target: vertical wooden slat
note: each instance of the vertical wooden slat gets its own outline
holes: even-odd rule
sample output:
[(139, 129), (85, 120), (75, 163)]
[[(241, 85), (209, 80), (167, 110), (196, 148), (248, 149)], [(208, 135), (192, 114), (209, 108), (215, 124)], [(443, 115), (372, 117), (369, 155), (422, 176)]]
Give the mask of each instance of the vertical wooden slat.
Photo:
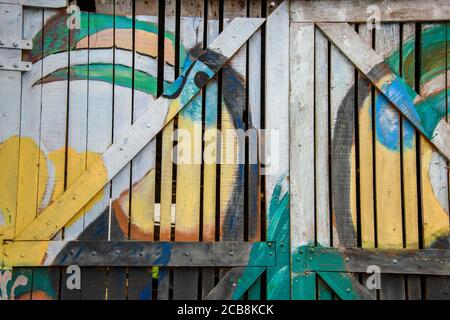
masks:
[[(358, 73), (358, 84), (357, 103), (359, 108), (358, 112), (359, 154), (360, 182), (360, 191), (361, 241), (362, 248), (375, 248), (375, 213), (374, 194), (373, 141), (374, 135), (373, 128), (372, 87), (368, 80), (360, 73)], [(366, 24), (359, 25), (359, 36), (372, 47), (372, 39), (373, 31), (369, 29)]]
[[(261, 188), (260, 167), (258, 152), (258, 135), (261, 128), (261, 67), (262, 52), (261, 41), (262, 31), (258, 30), (249, 40), (248, 45), (248, 99), (247, 122), (248, 138), (247, 165), (247, 184), (248, 192), (247, 209), (248, 219), (248, 241), (261, 241), (261, 201), (260, 192)], [(253, 285), (249, 288), (248, 297), (252, 300), (260, 299), (261, 295), (261, 279), (257, 279)], [(260, 1), (249, 1), (249, 17), (262, 17), (262, 6)]]
[(267, 299), (289, 299), (291, 291), (290, 280), (290, 261), (289, 257), (290, 247), (290, 241), (289, 232), (290, 228), (289, 205), (289, 150), (289, 84), (289, 35), (289, 2), (284, 2), (266, 19), (265, 82), (266, 104), (265, 108), (266, 148), (265, 160), (266, 188), (266, 211), (267, 241), (276, 241), (277, 258), (276, 267), (268, 268), (266, 277), (267, 281)]
[[(107, 79), (113, 79), (114, 68), (112, 64), (114, 60), (113, 49), (114, 41), (113, 37), (104, 38), (96, 37), (91, 37), (89, 43), (89, 53), (88, 102), (88, 151), (102, 154), (112, 142), (113, 113), (113, 83), (97, 81), (94, 79), (95, 62), (101, 59), (107, 63), (102, 66), (102, 71)], [(100, 207), (102, 211), (98, 217), (91, 216), (91, 212), (86, 212), (84, 219), (84, 240), (107, 240), (108, 236), (108, 224), (110, 213), (110, 194), (111, 186), (109, 182), (97, 196), (99, 201), (94, 198), (90, 203)], [(86, 300), (98, 299), (102, 300), (107, 297), (107, 270), (103, 267), (97, 268), (86, 268), (82, 269), (81, 292), (81, 299)], [(92, 14), (89, 15), (89, 29), (90, 33), (95, 33), (100, 23), (105, 24), (110, 32), (114, 33), (114, 0), (109, 0), (104, 3), (107, 16)], [(96, 48), (100, 40), (107, 43), (103, 46), (111, 49), (104, 53), (102, 58), (98, 57)], [(87, 157), (88, 166), (94, 161), (96, 157), (93, 153), (89, 153)]]
[[(417, 162), (416, 133), (411, 123), (402, 117), (402, 168), (403, 194), (405, 242), (406, 248), (415, 249), (419, 248), (419, 222), (417, 178)], [(402, 58), (401, 65), (402, 77), (411, 88), (415, 88), (415, 69), (416, 61), (415, 48), (416, 42), (415, 38), (416, 28), (414, 23), (405, 23), (402, 27)], [(409, 275), (407, 278), (407, 298), (410, 300), (421, 300), (421, 282), (419, 276)]]
[(330, 58), (330, 120), (332, 133), (331, 142), (331, 172), (332, 204), (333, 237), (332, 242), (333, 246), (351, 247), (356, 245), (356, 192), (355, 167), (356, 169), (355, 156), (355, 127), (354, 88), (355, 78), (354, 67), (344, 55), (334, 45), (331, 47)]
[[(315, 41), (314, 66), (315, 70), (314, 89), (315, 96), (314, 101), (314, 125), (315, 163), (314, 175), (315, 183), (315, 208), (316, 245), (331, 246), (330, 217), (329, 159), (329, 81), (328, 77), (329, 73), (328, 55), (329, 51), (329, 42), (317, 28), (315, 31)], [(332, 298), (331, 292), (320, 279), (318, 282), (318, 299), (323, 300), (328, 300)]]
[[(69, 94), (68, 117), (68, 133), (67, 141), (68, 145), (67, 158), (66, 184), (69, 186), (86, 170), (87, 164), (87, 137), (88, 103), (88, 80), (73, 80), (69, 79)], [(88, 50), (85, 49), (77, 51), (70, 48), (69, 55), (69, 74), (77, 68), (84, 74), (88, 74)], [(86, 210), (81, 210), (79, 214), (72, 219), (64, 229), (64, 240), (75, 240), (83, 233), (83, 216)], [(66, 300), (76, 300), (81, 298), (81, 289), (70, 289), (66, 287), (67, 279), (70, 275), (63, 268), (62, 272), (61, 299)], [(83, 22), (80, 28), (88, 31), (89, 24)], [(69, 37), (75, 36), (73, 30)]]
[[(161, 178), (160, 221), (160, 241), (171, 241), (172, 220), (173, 196), (172, 192), (173, 176), (173, 149), (174, 119), (165, 126), (162, 132)], [(174, 56), (175, 49), (170, 42), (164, 40), (164, 80), (171, 84), (174, 80), (176, 75), (175, 63)], [(165, 2), (164, 31), (170, 33), (175, 37), (176, 21), (176, 0), (171, 0)], [(169, 279), (170, 273), (168, 268), (160, 268), (158, 275), (158, 300), (167, 300), (169, 297)]]
[[(426, 139), (420, 136), (420, 152), (421, 196), (423, 224), (423, 247), (443, 247), (448, 248), (448, 238), (449, 222), (448, 214), (449, 210), (448, 177), (447, 162), (431, 145)], [(420, 64), (420, 86), (419, 93), (422, 97), (430, 99), (434, 97), (433, 103), (440, 108), (446, 108), (445, 94), (439, 95), (435, 94), (447, 89), (445, 75), (437, 75), (436, 69), (443, 73), (446, 69), (446, 46), (441, 44), (446, 42), (447, 27), (445, 23), (440, 24), (422, 24), (420, 54), (421, 59)], [(430, 277), (425, 278), (425, 298), (433, 300), (448, 300), (449, 277)]]
[[(359, 160), (359, 176), (360, 182), (359, 186), (360, 216), (360, 230), (361, 246), (364, 248), (375, 248), (375, 225), (374, 180), (373, 147), (374, 149), (373, 114), (373, 104), (372, 93), (373, 89), (371, 84), (362, 74), (358, 72), (357, 84), (358, 128)], [(367, 24), (360, 24), (358, 32), (361, 38), (372, 47), (373, 31), (368, 28)], [(361, 279), (363, 285), (366, 283), (368, 276), (363, 274)], [(372, 291), (373, 296), (376, 296), (376, 292)]]
[[(14, 227), (16, 216), (16, 205), (18, 185), (19, 151), (20, 110), (21, 92), (21, 72), (15, 71), (0, 70), (0, 97), (1, 101), (0, 108), (0, 161), (5, 172), (0, 179), (0, 238), (12, 239), (14, 236)], [(18, 5), (1, 4), (0, 9), (2, 21), (2, 27), (0, 30), (0, 39), (22, 39), (23, 35), (23, 16), (22, 7)], [(21, 50), (1, 48), (0, 51), (0, 60), (6, 61), (8, 57), (17, 61), (22, 61)]]
[[(401, 171), (400, 154), (400, 115), (379, 92), (375, 97), (375, 128), (376, 142), (375, 153), (376, 179), (377, 235), (379, 248), (402, 248), (403, 244), (402, 225)], [(380, 29), (375, 30), (375, 51), (384, 57), (388, 56), (399, 48), (400, 37), (398, 24), (383, 24)], [(382, 275), (380, 299), (405, 299), (405, 288), (403, 276)], [(391, 69), (398, 74), (400, 62), (398, 58), (388, 62)]]
[[(290, 31), (290, 59), (289, 63), (290, 79), (290, 113), (289, 117), (290, 137), (290, 180), (291, 200), (290, 204), (291, 214), (291, 238), (292, 252), (296, 253), (300, 246), (315, 244), (315, 211), (314, 162), (314, 47), (315, 29), (313, 23), (292, 23)], [(315, 290), (315, 288), (297, 288), (293, 282), (293, 297), (305, 298), (305, 290)]]
[[(205, 126), (204, 147), (205, 159), (204, 159), (203, 176), (203, 241), (215, 241), (216, 215), (216, 192), (217, 176), (216, 172), (217, 168), (217, 155), (218, 149), (217, 140), (218, 102), (218, 84), (216, 79), (212, 79), (205, 89), (205, 107), (204, 115)], [(210, 44), (219, 34), (219, 0), (208, 0), (207, 25), (207, 41), (206, 45)], [(202, 271), (202, 297), (206, 296), (214, 286), (215, 271), (214, 268), (204, 268)]]
[[(34, 161), (33, 156), (37, 155), (37, 150), (30, 149), (30, 142), (27, 137), (24, 142), (28, 147), (23, 156), (19, 155), (20, 146), (21, 102), (21, 96), (31, 94), (27, 86), (31, 87), (26, 81), (22, 81), (21, 72), (0, 70), (0, 164), (4, 171), (0, 178), (0, 239), (12, 239), (14, 235), (14, 227), (17, 222), (17, 229), (21, 230), (26, 222), (35, 217), (36, 211), (29, 211), (17, 214), (17, 200), (21, 190), (28, 187), (23, 185), (18, 175), (24, 171), (19, 171), (19, 163), (25, 156), (29, 156)], [(23, 12), (21, 5), (0, 4), (1, 20), (0, 38), (10, 40), (23, 39), (23, 36), (32, 37), (36, 31), (32, 27), (40, 28), (42, 21), (42, 11)], [(20, 275), (26, 282), (27, 289), (20, 297), (26, 299), (31, 299), (32, 270), (27, 268), (13, 269), (11, 282), (15, 281)], [(0, 61), (4, 61), (10, 58), (18, 61), (22, 60), (21, 50), (15, 49), (0, 49)], [(7, 299), (15, 299), (14, 292), (6, 290)], [(28, 208), (35, 210), (34, 202), (27, 199)], [(12, 272), (6, 270), (1, 272), (3, 277)], [(36, 194), (36, 185), (32, 184), (33, 189), (29, 190)], [(34, 178), (32, 168), (30, 179)], [(26, 154), (32, 150), (34, 154)], [(31, 163), (26, 163), (28, 168)], [(34, 27), (33, 22), (38, 23)], [(31, 129), (28, 125), (25, 129)], [(19, 210), (25, 208), (19, 206)], [(35, 101), (39, 104), (40, 100)]]
[[(132, 69), (127, 70), (128, 75), (122, 74), (121, 71), (122, 64), (129, 66), (133, 66), (133, 57), (131, 52), (126, 52), (123, 56), (123, 50), (118, 49), (119, 45), (126, 48), (133, 48), (133, 23), (132, 19), (123, 20), (123, 16), (133, 17), (133, 1), (129, 0), (115, 0), (114, 11), (114, 77), (115, 81), (113, 95), (114, 116), (113, 119), (113, 142), (123, 135), (130, 126), (132, 122), (132, 106), (133, 96), (131, 88), (133, 87), (132, 74)], [(128, 222), (129, 218), (129, 202), (125, 202), (125, 205), (116, 204), (123, 193), (129, 191), (130, 187), (131, 164), (127, 164), (111, 181), (111, 197), (113, 205), (109, 212), (108, 223), (108, 240), (123, 240), (128, 238), (128, 223), (125, 223), (127, 228), (124, 230), (120, 227), (119, 218)], [(108, 300), (123, 300), (127, 297), (126, 282), (127, 273), (126, 268), (110, 267), (108, 270)], [(121, 85), (115, 84), (124, 77), (126, 82), (121, 81)]]
[(315, 175), (316, 211), (317, 243), (324, 246), (331, 246), (330, 223), (329, 171), (329, 100), (328, 87), (329, 89), (328, 76), (329, 64), (328, 59), (329, 45), (328, 41), (320, 31), (316, 29), (315, 34), (315, 102), (314, 110), (315, 114)]
[[(244, 212), (244, 202), (243, 195), (244, 180), (243, 166), (238, 163), (238, 158), (243, 155), (238, 153), (240, 147), (238, 138), (233, 132), (234, 129), (243, 129), (242, 122), (246, 96), (245, 87), (246, 67), (246, 52), (247, 48), (244, 44), (227, 64), (232, 67), (234, 72), (241, 77), (242, 85), (238, 85), (231, 93), (231, 87), (236, 79), (229, 68), (225, 67), (223, 70), (222, 94), (226, 107), (222, 108), (221, 120), (222, 140), (220, 176), (220, 240), (224, 241), (231, 240), (243, 240)], [(224, 3), (224, 29), (233, 17), (242, 17), (246, 15), (246, 3), (242, 1), (228, 1)], [(234, 114), (235, 120), (233, 120), (231, 112)], [(235, 128), (234, 123), (239, 127)]]
[[(202, 96), (197, 95), (180, 113), (178, 119), (178, 142), (176, 196), (176, 216), (175, 241), (199, 241), (200, 207), (201, 160), (202, 154), (201, 146)], [(203, 1), (181, 1), (180, 36), (181, 43), (190, 53), (192, 59), (196, 58), (201, 51), (203, 38)], [(198, 291), (198, 269), (183, 268), (174, 270), (174, 299), (197, 299)], [(186, 63), (182, 68), (187, 67)]]
[[(154, 139), (133, 159), (131, 164), (132, 180), (130, 222), (130, 240), (154, 241), (154, 223), (156, 167), (156, 140)], [(141, 91), (136, 89), (137, 75), (138, 65), (141, 69), (147, 63), (145, 59), (150, 59), (140, 52), (148, 46), (154, 52), (158, 52), (158, 41), (150, 41), (150, 44), (144, 36), (149, 34), (142, 29), (134, 27), (134, 72), (135, 82), (133, 90), (133, 112), (132, 121), (138, 119), (147, 109), (149, 105), (156, 97), (148, 96)], [(152, 292), (153, 288), (152, 277), (152, 268), (128, 268), (128, 287), (127, 298), (130, 300), (147, 300), (152, 299)], [(157, 17), (158, 9), (158, 2), (154, 0), (150, 1), (136, 1), (134, 14), (135, 24), (141, 21), (148, 21), (154, 23), (158, 23)], [(149, 57), (156, 60), (152, 64), (146, 67), (146, 71), (155, 78), (157, 78), (157, 66), (156, 57)], [(151, 91), (156, 93), (156, 88), (151, 88)]]

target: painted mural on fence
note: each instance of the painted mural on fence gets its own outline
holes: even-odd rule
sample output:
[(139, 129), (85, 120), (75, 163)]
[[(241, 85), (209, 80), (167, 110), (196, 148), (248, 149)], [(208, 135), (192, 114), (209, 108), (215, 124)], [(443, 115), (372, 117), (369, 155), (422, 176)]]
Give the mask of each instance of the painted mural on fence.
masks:
[[(122, 100), (125, 107), (132, 107), (128, 103), (133, 96), (134, 115), (142, 114), (156, 98), (157, 82), (158, 28), (154, 17), (139, 16), (134, 24), (136, 37), (141, 41), (133, 49), (133, 22), (131, 18), (92, 13), (81, 13), (81, 29), (67, 31), (67, 14), (55, 12), (46, 18), (44, 26), (34, 37), (34, 46), (27, 59), (33, 62), (32, 72), (25, 74), (23, 78), (25, 97), (29, 103), (24, 103), (23, 114), (37, 116), (34, 131), (23, 131), (20, 137), (11, 137), (0, 144), (0, 163), (4, 163), (4, 169), (8, 172), (7, 154), (19, 144), (21, 152), (18, 208), (26, 218), (17, 225), (24, 227), (58, 197), (71, 182), (91, 163), (97, 160), (111, 142), (111, 124), (114, 104), (114, 114), (119, 114)], [(153, 240), (153, 229), (148, 226), (149, 212), (153, 213), (153, 196), (155, 161), (140, 161), (133, 170), (132, 190), (125, 184), (121, 190), (115, 190), (110, 200), (110, 186), (105, 187), (65, 228), (64, 235), (60, 233), (54, 238), (79, 239), (95, 238), (107, 240), (109, 212), (112, 219), (110, 237), (116, 239)], [(0, 283), (3, 298), (14, 299), (29, 298), (32, 281), (34, 298), (58, 298), (59, 277), (47, 276), (35, 277), (40, 273), (34, 269), (18, 270), (12, 273), (7, 270), (1, 273)], [(223, 90), (223, 110), (231, 122), (229, 126), (243, 128), (243, 122), (233, 110), (235, 96), (233, 90)], [(181, 71), (188, 69), (192, 61), (203, 51), (197, 46), (186, 47), (182, 42), (179, 57)], [(230, 198), (243, 192), (233, 189), (243, 187), (243, 172), (238, 165), (225, 168), (233, 179), (229, 179)], [(175, 68), (175, 36), (169, 32), (165, 32), (165, 65), (169, 70)], [(9, 215), (14, 215), (9, 195), (3, 195), (0, 199), (0, 224), (8, 223)], [(69, 133), (79, 138), (71, 145), (70, 135), (66, 149), (66, 119), (74, 108), (80, 108), (79, 118), (69, 119), (77, 122)], [(235, 89), (243, 85), (241, 77), (228, 65), (223, 77)], [(43, 252), (35, 253), (46, 259), (58, 256), (59, 248), (42, 248)], [(185, 110), (179, 116), (194, 122), (195, 110)], [(225, 220), (234, 220), (235, 209), (226, 208)], [(133, 194), (133, 205), (130, 220), (130, 198)], [(112, 92), (121, 93), (113, 103)], [(76, 95), (70, 96), (70, 90), (79, 89)], [(42, 16), (36, 15), (37, 26)], [(187, 108), (196, 108), (195, 102)], [(168, 83), (174, 80), (169, 78)]]
[[(431, 129), (435, 128), (439, 120), (446, 119), (448, 107), (447, 97), (450, 91), (445, 79), (450, 68), (450, 62), (447, 58), (450, 54), (448, 43), (450, 36), (447, 30), (447, 24), (436, 24), (422, 30), (422, 36), (420, 60), (421, 69), (420, 82), (420, 94), (424, 99), (420, 101), (415, 101), (416, 109), (424, 115), (428, 114), (424, 106), (432, 106), (437, 117), (427, 119), (427, 124)], [(423, 197), (422, 202), (424, 212), (423, 231), (424, 246), (432, 248), (449, 248), (449, 221), (448, 169), (445, 159), (423, 139), (420, 159), (422, 172), (421, 179), (422, 193)], [(375, 113), (371, 105), (371, 97), (366, 89), (366, 96), (361, 99), (359, 107), (360, 119), (364, 119), (364, 123), (375, 123), (376, 162), (394, 158), (400, 160), (399, 153), (403, 152), (402, 159), (416, 159), (416, 137), (414, 128), (407, 122), (403, 124), (402, 141), (404, 146), (400, 146), (400, 117), (391, 114), (396, 113), (387, 100), (379, 93), (375, 95)], [(355, 97), (354, 86), (344, 98), (335, 119), (336, 123), (333, 138), (340, 142), (349, 141), (349, 145), (333, 144), (332, 154), (348, 155), (348, 157), (337, 159), (333, 164), (335, 168), (332, 180), (338, 181), (343, 177), (350, 184), (354, 185), (356, 178), (356, 170), (352, 164), (351, 157), (355, 157), (355, 143), (352, 130), (354, 123), (345, 123), (351, 118), (343, 116), (349, 107), (353, 108), (353, 101)], [(346, 193), (344, 203), (337, 203), (334, 214), (336, 223), (335, 227), (342, 246), (351, 246), (356, 244), (356, 208), (350, 205), (353, 201), (351, 193)], [(396, 50), (385, 56), (385, 60), (394, 72), (398, 73), (400, 61), (403, 60), (402, 78), (408, 83), (414, 83), (416, 70), (415, 36), (403, 42), (402, 50)], [(396, 232), (387, 232), (383, 241), (387, 247), (403, 247), (402, 238), (396, 237), (389, 238)], [(336, 198), (342, 198), (342, 188), (334, 188), (334, 193)], [(412, 248), (419, 247), (418, 238), (407, 244)], [(390, 219), (381, 223), (388, 228), (397, 228), (392, 226)], [(371, 240), (362, 244), (367, 247), (375, 247), (375, 242)], [(415, 172), (406, 171), (404, 175), (411, 175), (415, 177)], [(400, 162), (396, 161), (396, 165), (400, 166)], [(418, 211), (414, 219), (418, 219)], [(403, 169), (408, 171), (408, 166)], [(413, 201), (418, 201), (416, 196)], [(396, 230), (397, 234), (402, 230)], [(419, 230), (413, 230), (417, 234)]]

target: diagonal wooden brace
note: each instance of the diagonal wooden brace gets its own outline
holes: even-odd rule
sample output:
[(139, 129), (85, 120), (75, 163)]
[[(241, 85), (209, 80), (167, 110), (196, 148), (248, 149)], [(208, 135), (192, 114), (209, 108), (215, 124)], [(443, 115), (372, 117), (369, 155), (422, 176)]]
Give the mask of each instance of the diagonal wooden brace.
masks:
[(254, 18), (235, 18), (201, 55), (148, 109), (128, 130), (125, 135), (114, 143), (102, 154), (101, 159), (93, 164), (57, 199), (51, 204), (28, 226), (23, 231), (19, 230), (16, 240), (49, 240), (75, 216), (118, 172), (138, 154), (177, 113), (189, 102), (239, 49), (263, 23), (266, 19)]
[[(429, 104), (411, 88), (406, 83), (403, 79), (395, 74), (384, 61), (382, 57), (375, 52), (368, 44), (363, 41), (352, 27), (347, 23), (317, 23), (317, 25), (324, 33), (327, 38), (353, 63), (355, 67), (367, 77), (386, 97), (402, 115), (411, 122), (414, 127), (432, 143), (447, 160), (450, 160), (450, 126), (446, 121), (445, 115), (441, 115), (435, 107)], [(422, 104), (421, 109), (417, 108), (418, 103)]]

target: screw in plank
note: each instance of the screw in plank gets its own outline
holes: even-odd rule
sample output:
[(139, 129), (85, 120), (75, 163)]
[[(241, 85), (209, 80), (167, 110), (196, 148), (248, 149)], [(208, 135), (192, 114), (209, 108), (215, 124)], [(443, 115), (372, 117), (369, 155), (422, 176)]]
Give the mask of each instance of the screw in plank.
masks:
[(347, 257), (345, 259), (346, 262), (349, 262), (350, 259)]
[(342, 38), (345, 39), (346, 39), (346, 35), (342, 35)]
[(233, 256), (234, 254), (233, 250), (232, 252), (231, 250), (229, 253), (230, 256)]
[(120, 254), (120, 250), (115, 250), (115, 254), (118, 255)]
[(301, 260), (300, 257), (298, 257), (295, 259), (299, 262)]
[(398, 261), (395, 259), (393, 260), (393, 264), (397, 264)]
[(137, 254), (141, 257), (144, 255), (142, 251), (141, 251)]
[(46, 225), (50, 225), (50, 223), (52, 222), (48, 221), (47, 220)]
[(14, 65), (15, 68), (18, 68), (19, 66), (18, 62), (17, 64), (16, 62)]
[(92, 251), (91, 254), (92, 256), (96, 256), (96, 252), (94, 251)]
[(346, 289), (347, 293), (350, 293), (352, 291), (350, 290), (352, 289), (348, 288)]
[(0, 40), (0, 45), (4, 46), (2, 45), (4, 45), (4, 41)]
[(189, 256), (190, 255), (189, 252), (185, 252), (184, 254), (185, 256)]
[(14, 47), (18, 47), (18, 43), (16, 42), (14, 42), (13, 45)]
[(26, 257), (24, 256), (26, 255), (22, 254), (20, 256), (22, 259)]

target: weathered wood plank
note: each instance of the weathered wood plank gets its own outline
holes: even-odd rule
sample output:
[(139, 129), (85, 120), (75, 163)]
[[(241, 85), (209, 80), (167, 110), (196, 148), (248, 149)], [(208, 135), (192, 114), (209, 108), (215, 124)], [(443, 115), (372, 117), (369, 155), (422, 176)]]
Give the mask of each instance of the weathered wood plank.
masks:
[[(262, 31), (259, 30), (249, 39), (247, 56), (248, 66), (248, 88), (247, 121), (246, 128), (248, 133), (247, 155), (246, 164), (247, 196), (248, 194), (246, 211), (247, 217), (247, 232), (249, 241), (261, 241), (261, 185), (259, 149), (259, 134), (261, 127), (261, 98), (262, 76), (261, 72), (262, 68)], [(257, 279), (253, 285), (248, 289), (248, 300), (261, 300), (261, 279)], [(253, 0), (248, 3), (248, 7), (249, 16), (258, 18), (262, 16), (262, 6), (261, 1)]]
[[(204, 150), (203, 185), (203, 241), (215, 241), (216, 231), (216, 227), (217, 189), (217, 180), (218, 138), (217, 130), (218, 120), (218, 109), (219, 105), (218, 96), (218, 83), (216, 79), (212, 79), (205, 89), (204, 119), (205, 123)], [(206, 45), (209, 45), (219, 34), (219, 0), (209, 0), (207, 4), (207, 30)], [(203, 298), (213, 289), (215, 280), (215, 270), (212, 268), (202, 269), (202, 296)]]
[(266, 27), (265, 70), (265, 90), (266, 94), (265, 125), (266, 130), (265, 143), (266, 152), (264, 156), (266, 181), (265, 196), (266, 211), (267, 241), (276, 241), (277, 259), (277, 267), (267, 269), (267, 299), (290, 299), (291, 288), (290, 283), (290, 237), (289, 232), (290, 228), (289, 205), (289, 156), (289, 129), (289, 84), (287, 80), (289, 76), (289, 21), (288, 17), (289, 3), (285, 0), (267, 19)]
[[(178, 118), (177, 141), (178, 139), (177, 152), (176, 200), (175, 241), (199, 241), (200, 210), (201, 200), (200, 196), (202, 149), (201, 135), (202, 131), (202, 96), (200, 93), (190, 101), (186, 108), (180, 111)], [(198, 0), (194, 1), (181, 1), (180, 36), (180, 43), (190, 55), (186, 59), (192, 60), (198, 57), (200, 50), (195, 50), (203, 47), (203, 26), (204, 22), (203, 1)], [(174, 299), (181, 300), (188, 300), (197, 299), (198, 293), (198, 280), (199, 272), (195, 269), (174, 269), (173, 289)], [(180, 69), (185, 70), (192, 61), (183, 61), (183, 55), (180, 53)], [(185, 17), (185, 12), (189, 8), (195, 17)]]
[(56, 8), (62, 8), (67, 6), (67, 0), (2, 0), (2, 3), (6, 3), (20, 5), (32, 7)]
[[(402, 117), (402, 153), (403, 169), (402, 173), (403, 185), (402, 191), (403, 195), (405, 242), (406, 248), (413, 249), (419, 248), (419, 212), (418, 207), (417, 160), (416, 133), (414, 128), (407, 120)], [(416, 61), (415, 44), (415, 40), (416, 27), (414, 23), (406, 23), (402, 25), (402, 59), (401, 63), (402, 77), (411, 88), (415, 88), (415, 65)], [(408, 300), (420, 300), (422, 294), (420, 276), (407, 276), (407, 296)]]
[(352, 0), (336, 0), (338, 1), (321, 0), (317, 1), (297, 0), (291, 5), (290, 16), (291, 21), (296, 22), (358, 22), (365, 23), (376, 13), (380, 14), (380, 21), (387, 22), (414, 21), (446, 20), (450, 19), (450, 8), (445, 0), (418, 1), (408, 0), (375, 0), (368, 2)]
[[(450, 127), (442, 117), (440, 110), (430, 106), (400, 78), (394, 74), (380, 56), (359, 38), (357, 34), (348, 24), (319, 23), (317, 24), (326, 35), (352, 62), (386, 97), (414, 126), (418, 130), (448, 159), (450, 156), (450, 145), (448, 142), (450, 135)], [(416, 105), (420, 103), (426, 105), (422, 108), (418, 109)], [(424, 108), (428, 111), (426, 113), (422, 112)]]
[(330, 287), (337, 295), (337, 296), (343, 300), (374, 300), (374, 298), (366, 288), (360, 284), (356, 278), (352, 274), (348, 273), (324, 272), (318, 272), (318, 274)]
[[(179, 112), (205, 84), (217, 71), (261, 25), (264, 19), (252, 19), (235, 19), (201, 56), (195, 63), (189, 74), (188, 78), (180, 93), (183, 99), (179, 101), (179, 94), (175, 94), (175, 99), (170, 98), (173, 91), (168, 92), (169, 96), (160, 97), (129, 129), (126, 136), (110, 146), (98, 161), (90, 165), (87, 171), (75, 181), (73, 185), (59, 198), (50, 206), (30, 225), (16, 239), (49, 239), (62, 227), (85, 205), (87, 201), (93, 198), (97, 192), (109, 182), (113, 176), (153, 139), (158, 131)], [(194, 75), (201, 71), (205, 75), (205, 79), (198, 82), (198, 86), (194, 84)], [(208, 57), (217, 53), (219, 59), (210, 64)], [(176, 92), (175, 88), (179, 88), (180, 81), (170, 87)]]
[[(12, 239), (14, 236), (14, 228), (16, 216), (19, 164), (19, 148), (20, 140), (18, 137), (20, 133), (20, 113), (22, 89), (21, 72), (13, 71), (0, 70), (0, 98), (2, 102), (0, 105), (0, 162), (6, 173), (1, 175), (0, 182), (0, 238), (7, 238)], [(2, 22), (2, 27), (0, 31), (0, 39), (22, 39), (23, 27), (23, 16), (22, 7), (13, 5), (4, 4), (0, 4), (0, 18)], [(0, 61), (4, 63), (4, 59), (8, 56), (12, 56), (17, 61), (21, 61), (21, 50), (13, 49), (2, 49), (0, 51)]]
[[(164, 128), (162, 132), (161, 161), (160, 215), (159, 232), (159, 237), (160, 241), (171, 241), (173, 202), (173, 192), (172, 188), (174, 176), (173, 168), (174, 164), (173, 145), (174, 147), (174, 120), (171, 120)], [(168, 41), (164, 41), (164, 80), (168, 82), (164, 84), (164, 90), (166, 90), (176, 77), (178, 71), (175, 67), (175, 60), (172, 61), (173, 65), (170, 65), (171, 58), (175, 56), (175, 47)], [(170, 1), (165, 3), (165, 8), (164, 25), (165, 31), (175, 36), (176, 22), (175, 16), (176, 10), (176, 1)], [(169, 290), (170, 274), (169, 269), (159, 269), (158, 276), (158, 293), (157, 295), (159, 300), (169, 300)]]
[[(357, 222), (356, 187), (355, 127), (355, 73), (354, 68), (350, 61), (341, 53), (337, 47), (333, 45), (330, 49), (330, 113), (331, 143), (331, 187), (332, 195), (331, 199), (333, 232), (332, 239), (333, 246), (340, 246), (351, 247), (357, 244), (356, 230)], [(354, 26), (348, 26), (353, 30)]]
[[(436, 152), (435, 148), (425, 139), (421, 136), (420, 143), (420, 169), (421, 181), (420, 192), (422, 207), (423, 237), (423, 248), (448, 248), (449, 219), (448, 215), (449, 211), (448, 169), (446, 159)], [(430, 112), (430, 108), (435, 106), (446, 112), (446, 94), (441, 94), (449, 89), (445, 74), (449, 72), (446, 57), (446, 45), (442, 44), (448, 42), (446, 23), (439, 24), (423, 24), (421, 32), (420, 57), (420, 80), (419, 93), (424, 99), (433, 100), (427, 107), (426, 112)], [(449, 295), (450, 277), (425, 277), (425, 299), (438, 300), (447, 300)]]
[(384, 249), (344, 248), (330, 248), (316, 247), (313, 252), (308, 252), (308, 259), (306, 270), (313, 270), (331, 272), (352, 272), (365, 273), (368, 266), (373, 265), (379, 266), (382, 273), (393, 274), (449, 275), (450, 251), (446, 249)]
[[(238, 241), (216, 242), (166, 242), (115, 240), (109, 241), (94, 240), (58, 241), (18, 241), (5, 243), (2, 248), (7, 255), (3, 259), (2, 263), (6, 266), (12, 267), (29, 266), (68, 266), (72, 264), (89, 267), (111, 266), (120, 267), (128, 266), (139, 267), (157, 266), (174, 267), (231, 267), (235, 266), (262, 267), (275, 266), (275, 248), (268, 242), (244, 242)], [(60, 249), (63, 254), (57, 254)]]
[[(377, 224), (376, 229), (379, 248), (403, 248), (401, 180), (400, 116), (381, 93), (377, 92), (375, 99), (375, 159)], [(375, 50), (385, 59), (400, 49), (400, 24), (383, 24), (380, 29), (375, 30)], [(380, 297), (382, 299), (396, 300), (405, 298), (405, 287), (404, 278), (391, 275), (382, 275)], [(398, 74), (400, 70), (400, 61), (398, 56), (396, 59), (390, 59), (388, 63), (392, 71)]]

